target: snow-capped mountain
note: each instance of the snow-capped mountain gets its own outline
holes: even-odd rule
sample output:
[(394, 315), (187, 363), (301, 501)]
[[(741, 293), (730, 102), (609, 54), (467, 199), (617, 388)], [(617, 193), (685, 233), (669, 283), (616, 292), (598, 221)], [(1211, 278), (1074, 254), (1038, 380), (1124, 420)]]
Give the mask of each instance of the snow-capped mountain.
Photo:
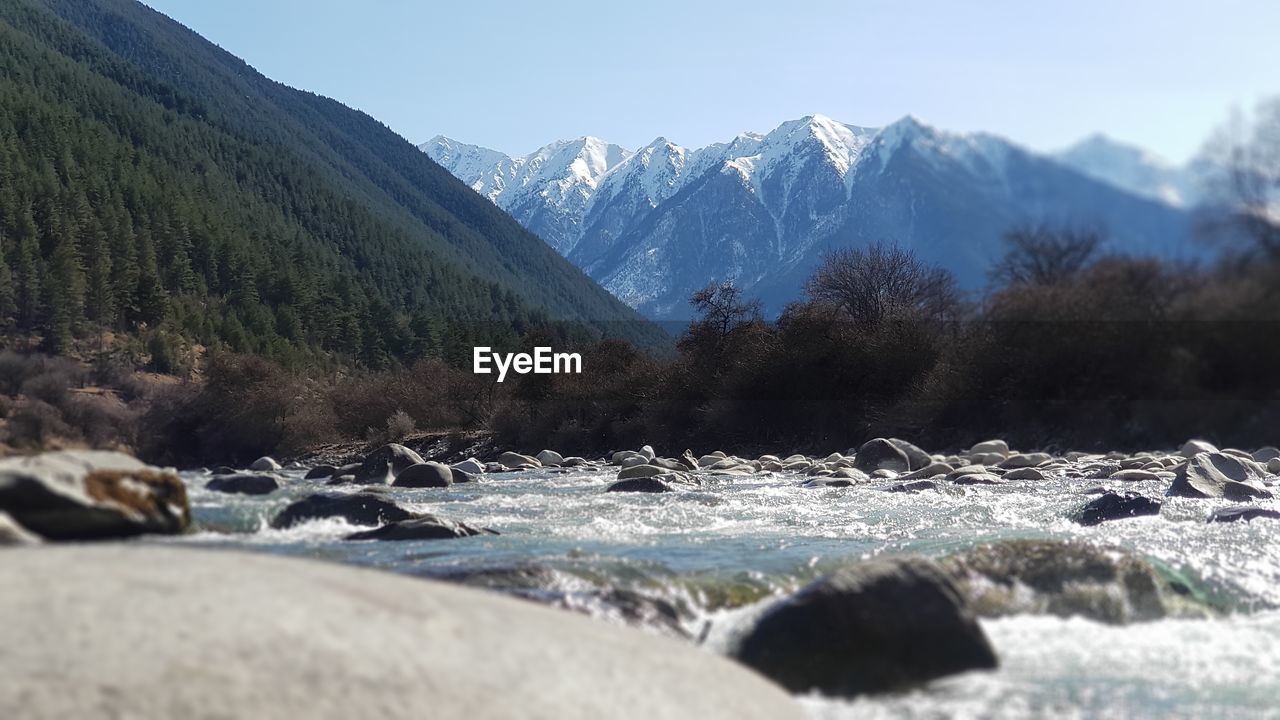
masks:
[(1055, 154), (1058, 160), (1095, 179), (1105, 182), (1132, 193), (1182, 207), (1194, 205), (1198, 199), (1197, 183), (1190, 169), (1176, 166), (1140, 148), (1119, 142), (1100, 134), (1095, 134)]
[(949, 268), (964, 287), (983, 286), (990, 263), (1003, 252), (1001, 236), (1016, 224), (1042, 223), (1104, 226), (1116, 248), (1129, 252), (1190, 256), (1186, 215), (1183, 209), (1076, 168), (1057, 158), (1035, 154), (995, 135), (944, 133), (909, 116), (881, 129), (847, 125), (819, 115), (786, 122), (767, 134), (745, 133), (728, 142), (690, 150), (660, 138), (634, 153), (592, 137), (549, 145), (528, 156), (514, 157), (438, 137), (420, 147), (430, 156), (544, 238), (621, 299), (654, 318), (688, 317), (688, 295), (712, 280), (731, 279), (774, 311), (798, 297), (804, 281), (828, 249), (888, 241), (915, 249), (921, 257)]

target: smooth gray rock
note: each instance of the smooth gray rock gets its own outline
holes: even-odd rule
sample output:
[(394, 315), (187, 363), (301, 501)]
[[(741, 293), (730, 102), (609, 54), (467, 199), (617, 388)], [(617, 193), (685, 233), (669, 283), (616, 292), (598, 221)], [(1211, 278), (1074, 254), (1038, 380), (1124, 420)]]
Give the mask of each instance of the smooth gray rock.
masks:
[(424, 515), (416, 518), (394, 522), (374, 529), (350, 534), (344, 539), (354, 541), (366, 540), (387, 541), (404, 541), (460, 538), (484, 534), (498, 534), (491, 530), (475, 528), (460, 522), (448, 520), (432, 515)]
[(1273, 446), (1267, 446), (1254, 451), (1251, 455), (1252, 459), (1257, 462), (1264, 465), (1275, 459), (1280, 458), (1280, 449)]
[(1262, 481), (1263, 474), (1255, 463), (1229, 454), (1204, 452), (1194, 455), (1182, 466), (1177, 469), (1174, 480), (1167, 492), (1171, 496), (1198, 498), (1223, 498), (1233, 500), (1272, 497), (1272, 493), (1266, 489)]
[(930, 560), (907, 557), (857, 563), (812, 583), (792, 596), (771, 605), (731, 650), (732, 656), (795, 693), (818, 691), (828, 695), (847, 696), (901, 690), (945, 676), (970, 670), (995, 668), (998, 662), (992, 647), (951, 580)]
[(486, 467), (473, 457), (451, 466), (452, 469), (461, 471), (471, 475), (483, 474)]
[(1079, 616), (1105, 623), (1118, 624), (1163, 618), (1178, 607), (1172, 593), (1150, 564), (1126, 551), (1079, 541), (1043, 540), (1007, 540), (984, 545), (942, 560), (942, 564), (968, 599), (975, 612), (984, 617), (1000, 617), (1019, 614), (1045, 614), (1063, 617)]
[(150, 533), (173, 534), (183, 532), (190, 524), (190, 509), (185, 486), (170, 470), (149, 466), (124, 453), (105, 451), (60, 451), (25, 457), (0, 459), (0, 509), (29, 531), (48, 540), (90, 540), (128, 537)]
[(1001, 439), (987, 440), (989, 441), (980, 442), (971, 447), (967, 454), (971, 456), (974, 455), (980, 455), (997, 454), (1001, 456), (1008, 457), (1010, 450), (1008, 443)]
[(1259, 518), (1274, 519), (1280, 519), (1280, 511), (1272, 509), (1249, 506), (1235, 506), (1216, 510), (1209, 517), (1208, 522), (1215, 523), (1227, 522), (1248, 521)]
[(914, 493), (929, 490), (937, 490), (938, 484), (932, 480), (924, 479), (919, 479), (880, 487), (876, 489), (888, 492), (899, 493)]
[(620, 480), (607, 487), (606, 492), (632, 492), (657, 493), (674, 492), (674, 488), (658, 476), (647, 476), (635, 478)]
[(557, 467), (562, 465), (564, 458), (560, 453), (545, 448), (536, 455), (536, 459), (544, 466)]
[(0, 717), (45, 720), (72, 718), (125, 718), (147, 720), (235, 718), (345, 720), (364, 717), (417, 720), (424, 717), (649, 720), (686, 717), (704, 720), (801, 720), (806, 717), (794, 700), (747, 669), (690, 645), (497, 594), (367, 569), (262, 554), (166, 547), (114, 546), (15, 548), (0, 561), (0, 676)]
[(1218, 448), (1212, 444), (1203, 440), (1193, 439), (1186, 442), (1179, 451), (1179, 454), (1186, 458), (1191, 458), (1200, 453), (1218, 453)]
[(617, 477), (621, 480), (652, 477), (664, 474), (669, 473), (669, 469), (652, 465), (645, 464), (626, 467), (620, 470)]
[(929, 454), (919, 447), (905, 440), (897, 438), (888, 438), (889, 442), (902, 451), (907, 458), (909, 466), (908, 470), (913, 471), (926, 467), (934, 461)]
[(248, 469), (254, 472), (272, 472), (281, 470), (282, 466), (274, 459), (268, 456), (263, 456), (253, 462)]
[(898, 472), (908, 472), (910, 464), (907, 455), (893, 443), (889, 440), (882, 438), (875, 438), (863, 444), (857, 450), (854, 468), (870, 474), (879, 469), (886, 469)]
[(1142, 516), (1159, 515), (1162, 505), (1161, 501), (1145, 497), (1137, 493), (1131, 492), (1120, 493), (1107, 491), (1085, 505), (1075, 516), (1075, 521), (1082, 525), (1090, 526), (1113, 520)]
[(376, 525), (421, 517), (419, 513), (412, 512), (385, 498), (372, 493), (356, 493), (344, 495), (314, 494), (290, 504), (271, 521), (271, 527), (278, 529), (288, 528), (307, 521), (338, 517), (357, 525)]
[(390, 443), (369, 454), (354, 474), (358, 484), (371, 485), (384, 485), (392, 483), (399, 473), (408, 467), (425, 462), (419, 454), (406, 446), (394, 443)]
[(448, 487), (454, 483), (454, 473), (450, 467), (437, 462), (426, 462), (421, 464), (408, 467), (399, 473), (392, 484), (397, 487), (416, 488), (439, 488)]
[(497, 460), (504, 468), (511, 469), (520, 469), (528, 467), (541, 467), (541, 462), (533, 457), (517, 453), (510, 451), (502, 453)]
[(209, 490), (231, 494), (262, 495), (273, 492), (281, 487), (279, 479), (273, 475), (238, 473), (233, 475), (215, 476), (204, 487)]

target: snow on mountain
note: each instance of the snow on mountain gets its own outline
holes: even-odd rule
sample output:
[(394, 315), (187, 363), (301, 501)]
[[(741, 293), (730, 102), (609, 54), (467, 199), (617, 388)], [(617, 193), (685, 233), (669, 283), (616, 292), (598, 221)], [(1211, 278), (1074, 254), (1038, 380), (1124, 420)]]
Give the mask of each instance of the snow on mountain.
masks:
[(1095, 134), (1056, 154), (1058, 160), (1091, 177), (1130, 192), (1177, 206), (1190, 206), (1197, 200), (1196, 183), (1190, 171), (1173, 165), (1140, 148), (1115, 141), (1101, 134)]
[(1129, 253), (1185, 254), (1185, 215), (1169, 202), (1189, 197), (1152, 160), (1132, 148), (1090, 140), (1059, 158), (1035, 154), (994, 135), (943, 132), (909, 116), (880, 129), (858, 127), (816, 115), (786, 122), (766, 134), (744, 133), (728, 142), (691, 150), (660, 137), (635, 153), (592, 137), (553, 143), (527, 155), (516, 157), (438, 137), (421, 146), (430, 156), (515, 217), (628, 304), (655, 318), (686, 317), (688, 294), (712, 280), (732, 279), (774, 311), (799, 295), (804, 280), (826, 251), (836, 247), (894, 241), (951, 270), (965, 288), (983, 285), (989, 264), (1002, 252), (1001, 236), (1016, 223), (1039, 222), (1104, 225), (1117, 247)]

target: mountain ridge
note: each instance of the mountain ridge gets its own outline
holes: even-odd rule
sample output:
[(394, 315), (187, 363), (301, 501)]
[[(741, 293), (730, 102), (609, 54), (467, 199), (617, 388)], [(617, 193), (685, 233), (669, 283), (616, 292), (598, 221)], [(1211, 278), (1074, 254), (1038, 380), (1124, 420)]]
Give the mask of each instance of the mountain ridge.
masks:
[[(687, 294), (708, 281), (730, 279), (762, 297), (773, 312), (799, 295), (804, 274), (826, 249), (884, 241), (905, 245), (954, 271), (964, 286), (976, 289), (986, 281), (986, 268), (999, 252), (999, 237), (1014, 225), (1036, 223), (1102, 225), (1112, 236), (1114, 249), (1135, 254), (1196, 255), (1189, 243), (1182, 210), (1081, 171), (1053, 157), (1035, 153), (995, 135), (941, 131), (909, 115), (880, 129), (845, 124), (819, 114), (785, 122), (768, 133), (742, 133), (729, 141), (691, 150), (661, 139), (631, 153), (596, 178), (589, 199), (570, 208), (548, 194), (536, 195), (539, 208), (512, 202), (503, 191), (489, 193), (490, 199), (549, 242), (625, 302), (656, 318), (684, 317)], [(488, 187), (492, 169), (476, 163), (464, 168), (447, 160), (443, 164), (471, 187)], [(419, 148), (430, 154), (455, 142), (439, 137)]]

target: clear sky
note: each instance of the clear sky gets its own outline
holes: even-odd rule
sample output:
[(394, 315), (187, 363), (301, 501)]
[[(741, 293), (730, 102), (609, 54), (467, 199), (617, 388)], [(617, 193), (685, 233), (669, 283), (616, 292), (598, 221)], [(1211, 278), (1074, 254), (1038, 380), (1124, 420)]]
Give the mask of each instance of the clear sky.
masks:
[(946, 130), (997, 132), (1036, 149), (1057, 149), (1095, 131), (1142, 145), (1176, 162), (1186, 159), (1235, 104), (1244, 107), (1280, 91), (1280, 0), (778, 0), (768, 2), (705, 0), (364, 0), (147, 0), (148, 4), (189, 26), (276, 80), (332, 97), (369, 113), (416, 143), (440, 134), (520, 155), (555, 139), (591, 134), (634, 149), (661, 135), (692, 148), (729, 139), (741, 131), (767, 131), (787, 119), (821, 113), (850, 124), (880, 126), (909, 113)]

